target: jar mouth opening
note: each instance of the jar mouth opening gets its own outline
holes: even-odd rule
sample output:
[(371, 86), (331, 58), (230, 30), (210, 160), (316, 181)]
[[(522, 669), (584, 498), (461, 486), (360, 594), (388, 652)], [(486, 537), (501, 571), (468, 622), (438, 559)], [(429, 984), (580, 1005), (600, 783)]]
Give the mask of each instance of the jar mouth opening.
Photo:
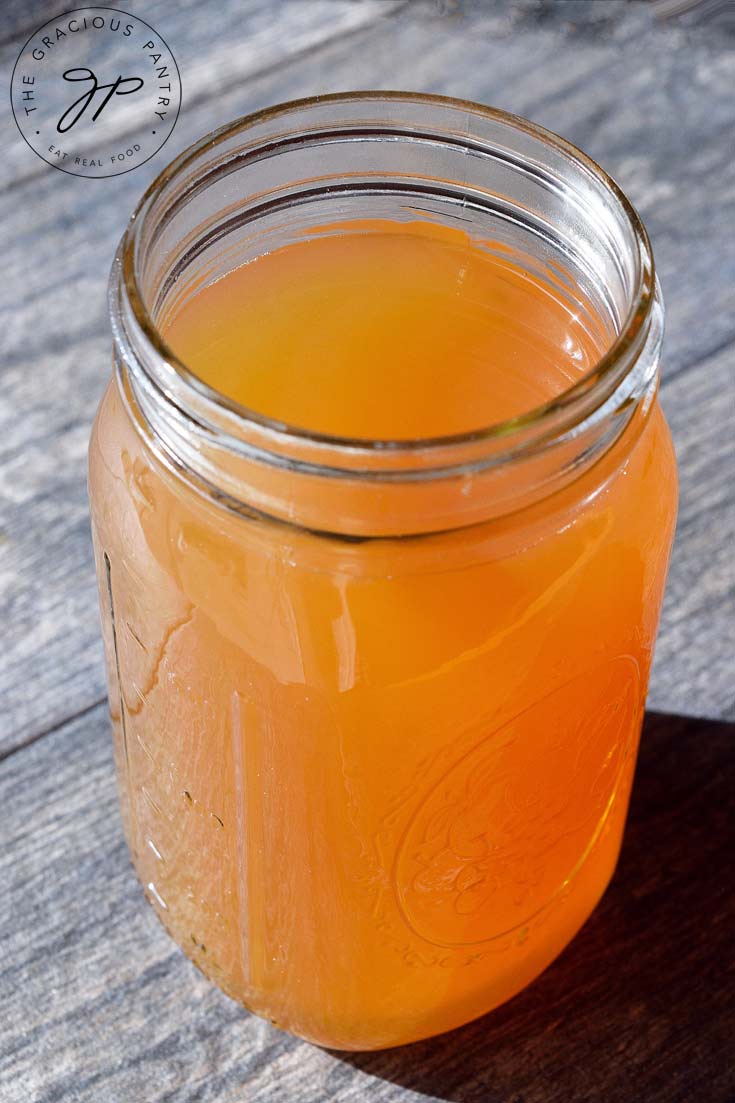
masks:
[[(560, 136), (519, 116), (465, 100), (429, 94), (394, 91), (358, 91), (305, 98), (273, 106), (235, 120), (193, 144), (163, 170), (146, 191), (134, 211), (120, 246), (117, 290), (125, 298), (140, 342), (147, 355), (163, 363), (182, 389), (226, 417), (230, 427), (240, 425), (265, 434), (276, 449), (280, 441), (288, 448), (310, 447), (353, 456), (390, 453), (394, 457), (421, 453), (422, 457), (468, 446), (516, 451), (516, 445), (541, 434), (555, 436), (579, 424), (597, 405), (603, 406), (634, 363), (646, 339), (656, 292), (654, 263), (649, 239), (637, 212), (613, 179), (594, 161)], [(554, 150), (565, 162), (592, 179), (612, 197), (633, 252), (633, 282), (613, 340), (596, 362), (574, 382), (553, 398), (518, 415), (460, 433), (415, 438), (373, 439), (320, 432), (272, 418), (233, 400), (202, 381), (170, 347), (156, 323), (141, 282), (139, 256), (141, 238), (171, 183), (195, 169), (200, 156), (267, 123), (310, 108), (392, 103), (451, 109), (494, 123), (531, 138)], [(466, 145), (469, 152), (474, 144), (467, 131)], [(385, 124), (385, 134), (391, 135), (391, 125)], [(255, 145), (256, 154), (266, 146)]]

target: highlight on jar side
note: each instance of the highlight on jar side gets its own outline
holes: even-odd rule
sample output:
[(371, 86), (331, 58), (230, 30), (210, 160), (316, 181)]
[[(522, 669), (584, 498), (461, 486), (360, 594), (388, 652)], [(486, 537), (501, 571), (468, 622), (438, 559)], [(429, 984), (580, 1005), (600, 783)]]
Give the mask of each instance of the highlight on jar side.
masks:
[(671, 439), (657, 400), (663, 309), (648, 238), (632, 206), (605, 172), (567, 142), (531, 123), (476, 104), (413, 94), (375, 92), (319, 97), (261, 111), (202, 139), (166, 168), (142, 199), (120, 245), (109, 284), (115, 371), (97, 415), (90, 447), (90, 494), (121, 808), (135, 870), (164, 927), (201, 970), (234, 999), (288, 1031), (322, 1045), (349, 1050), (394, 1046), (454, 1028), (508, 1000), (550, 964), (589, 916), (612, 877), (623, 833), (675, 520), (676, 474)]

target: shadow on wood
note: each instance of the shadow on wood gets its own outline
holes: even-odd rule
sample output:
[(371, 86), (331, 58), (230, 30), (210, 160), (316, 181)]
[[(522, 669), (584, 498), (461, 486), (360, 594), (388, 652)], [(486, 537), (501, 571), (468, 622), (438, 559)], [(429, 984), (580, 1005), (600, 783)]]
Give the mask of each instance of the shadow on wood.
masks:
[(468, 1103), (542, 1103), (664, 1101), (722, 1103), (735, 1097), (735, 1064), (731, 1061), (735, 1024), (735, 909), (732, 890), (733, 823), (735, 819), (735, 725), (653, 713), (646, 717), (628, 825), (618, 868), (609, 890), (584, 928), (561, 956), (530, 988), (491, 1014), (459, 1030), (400, 1049), (336, 1056), (365, 1072), (435, 1099)]

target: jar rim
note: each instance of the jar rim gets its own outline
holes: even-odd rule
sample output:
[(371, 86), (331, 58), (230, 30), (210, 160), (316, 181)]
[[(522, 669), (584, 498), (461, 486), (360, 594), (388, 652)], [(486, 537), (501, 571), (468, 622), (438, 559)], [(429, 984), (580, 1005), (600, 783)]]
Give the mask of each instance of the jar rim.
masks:
[[(637, 348), (643, 345), (656, 295), (655, 267), (649, 238), (637, 211), (613, 178), (585, 153), (557, 134), (518, 115), (468, 100), (419, 92), (366, 90), (313, 96), (280, 103), (235, 119), (193, 143), (159, 173), (136, 205), (121, 242), (119, 253), (119, 273), (139, 334), (150, 353), (164, 361), (184, 386), (214, 407), (276, 440), (366, 455), (389, 452), (393, 455), (420, 453), (425, 456), (448, 449), (504, 442), (512, 454), (514, 442), (550, 422), (564, 421), (563, 430), (574, 424), (594, 393), (602, 390), (601, 402), (609, 398), (609, 385), (624, 377)], [(624, 217), (636, 251), (635, 278), (626, 313), (611, 344), (582, 376), (553, 398), (521, 414), (464, 432), (423, 437), (391, 439), (359, 438), (317, 431), (275, 419), (235, 401), (201, 380), (171, 348), (156, 325), (140, 285), (137, 267), (137, 246), (148, 215), (169, 184), (195, 163), (200, 154), (250, 129), (300, 110), (332, 104), (366, 103), (371, 101), (429, 105), (460, 110), (520, 131), (552, 147), (574, 165), (592, 175), (612, 195)]]

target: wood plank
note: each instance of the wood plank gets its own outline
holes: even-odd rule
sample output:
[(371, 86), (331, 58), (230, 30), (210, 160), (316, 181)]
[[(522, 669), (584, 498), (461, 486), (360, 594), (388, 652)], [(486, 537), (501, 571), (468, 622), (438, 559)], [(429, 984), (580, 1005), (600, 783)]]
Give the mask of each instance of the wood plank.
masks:
[[(130, 10), (151, 24), (165, 39), (173, 53), (181, 74), (185, 111), (200, 102), (216, 99), (224, 91), (260, 73), (271, 71), (304, 53), (383, 19), (401, 8), (405, 0), (280, 0), (223, 0), (216, 5), (216, 18), (211, 6), (196, 0), (155, 0), (144, 5), (131, 5)], [(46, 166), (21, 140), (10, 143), (0, 168), (0, 184), (38, 179), (46, 175)], [(11, 70), (23, 41), (46, 21), (59, 15), (59, 7), (43, 3), (36, 6), (26, 5), (22, 26), (9, 42), (6, 37), (0, 48), (0, 58)], [(160, 161), (160, 166), (173, 156), (169, 144)]]
[(650, 708), (686, 713), (692, 712), (692, 702), (706, 702), (705, 715), (735, 719), (735, 686), (733, 678), (733, 656), (735, 652), (735, 495), (735, 412), (732, 406), (735, 357), (735, 343), (664, 382), (660, 398), (676, 445), (680, 487), (680, 510), (658, 642), (653, 665), (648, 702)]
[(146, 904), (128, 863), (116, 809), (107, 718), (99, 707), (5, 761), (0, 777), (0, 882), (15, 889), (0, 896), (0, 992), (0, 1096), (4, 1103), (88, 1103), (154, 1099), (160, 1103), (272, 1103), (276, 1100), (390, 1103), (441, 1100), (469, 1103), (627, 1103), (636, 1098), (651, 1103), (727, 1103), (735, 1091), (735, 1067), (729, 1058), (735, 1025), (732, 931), (735, 909), (728, 876), (735, 818), (734, 725), (649, 714), (622, 857), (611, 887), (587, 925), (561, 957), (530, 989), (488, 1017), (448, 1035), (399, 1050), (352, 1056), (327, 1053), (291, 1038), (239, 1008), (208, 983), (171, 943)]
[[(537, 6), (444, 5), (414, 3), (384, 21), (322, 44), (304, 57), (265, 52), (276, 69), (252, 75), (258, 59), (252, 52), (238, 83), (222, 86), (214, 63), (196, 78), (206, 100), (193, 98), (164, 153), (138, 171), (104, 181), (84, 181), (39, 165), (36, 178), (0, 194), (0, 218), (6, 228), (5, 278), (0, 289), (0, 323), (5, 355), (0, 407), (0, 613), (5, 649), (0, 669), (0, 753), (32, 738), (100, 699), (104, 692), (86, 512), (84, 441), (107, 374), (110, 354), (104, 289), (110, 258), (134, 201), (164, 162), (195, 138), (231, 117), (286, 98), (338, 88), (404, 86), (477, 98), (533, 117), (582, 145), (618, 178), (642, 211), (652, 235), (669, 310), (664, 375), (672, 374), (663, 391), (683, 469), (680, 526), (651, 692), (655, 706), (712, 716), (733, 714), (729, 663), (733, 577), (727, 561), (734, 483), (719, 455), (728, 426), (726, 404), (733, 354), (731, 227), (733, 223), (733, 166), (728, 154), (735, 105), (728, 43), (704, 25), (684, 33), (670, 22), (659, 23), (639, 5), (616, 6), (612, 21), (602, 5), (575, 5), (577, 25), (554, 7), (543, 22), (531, 13)], [(190, 0), (179, 25), (173, 0), (151, 4), (150, 19), (165, 33), (176, 23), (182, 72), (201, 64), (221, 28), (205, 26), (204, 7)], [(234, 5), (227, 5), (222, 27), (247, 36), (247, 19), (238, 32)], [(321, 27), (327, 37), (335, 29), (328, 15), (337, 8), (324, 0)], [(245, 10), (259, 13), (261, 31), (267, 21), (255, 0)]]

